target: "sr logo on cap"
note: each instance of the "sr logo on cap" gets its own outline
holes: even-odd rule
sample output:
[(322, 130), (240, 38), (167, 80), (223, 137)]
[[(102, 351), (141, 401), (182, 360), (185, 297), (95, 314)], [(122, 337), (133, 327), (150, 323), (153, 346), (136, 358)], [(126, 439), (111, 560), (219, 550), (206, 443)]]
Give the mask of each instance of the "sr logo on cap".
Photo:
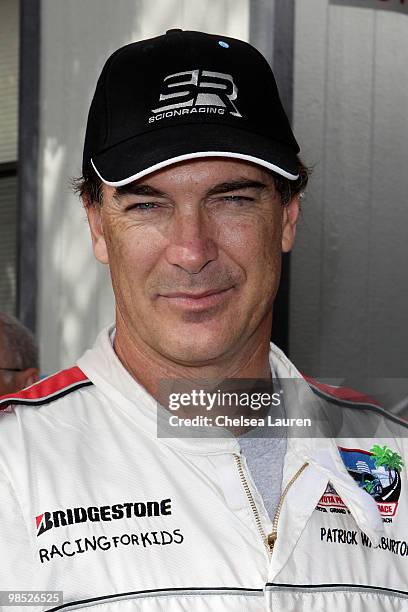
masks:
[[(243, 117), (233, 102), (237, 99), (238, 89), (231, 75), (225, 73), (207, 70), (194, 69), (194, 70), (180, 72), (168, 75), (164, 78), (162, 91), (159, 100), (165, 104), (152, 110), (154, 114), (177, 109), (200, 106), (221, 108), (225, 109), (232, 115), (236, 117)], [(154, 117), (150, 117), (149, 122), (154, 121)], [(173, 102), (168, 104), (171, 99)]]

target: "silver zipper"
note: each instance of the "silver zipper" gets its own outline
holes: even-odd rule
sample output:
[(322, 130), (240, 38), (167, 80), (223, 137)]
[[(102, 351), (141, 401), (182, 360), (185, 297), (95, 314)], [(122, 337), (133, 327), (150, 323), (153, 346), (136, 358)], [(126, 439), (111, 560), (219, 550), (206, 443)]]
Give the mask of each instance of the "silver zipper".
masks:
[(263, 528), (258, 509), (255, 503), (253, 496), (246, 478), (244, 472), (241, 456), (235, 453), (234, 452), (234, 457), (236, 461), (237, 466), (241, 481), (246, 494), (253, 512), (257, 528), (262, 538), (262, 540), (267, 550), (269, 556), (271, 551), (268, 545), (267, 536)]
[(280, 497), (272, 525), (272, 531), (270, 534), (266, 534), (261, 521), (260, 515), (244, 472), (241, 456), (235, 453), (233, 454), (236, 461), (238, 472), (254, 516), (257, 528), (268, 553), (269, 557), (272, 555), (274, 546), (277, 538), (277, 532), (278, 524), (284, 500), (290, 488), (303, 471), (308, 465), (308, 463), (303, 464), (290, 480), (287, 484), (283, 492)]
[(278, 535), (278, 531), (277, 533), (279, 519), (281, 512), (284, 500), (290, 488), (296, 480), (308, 465), (308, 463), (306, 463), (301, 466), (287, 484), (283, 492), (280, 497), (279, 502), (275, 514), (272, 525), (272, 531), (267, 537), (267, 545), (272, 555), (274, 547)]

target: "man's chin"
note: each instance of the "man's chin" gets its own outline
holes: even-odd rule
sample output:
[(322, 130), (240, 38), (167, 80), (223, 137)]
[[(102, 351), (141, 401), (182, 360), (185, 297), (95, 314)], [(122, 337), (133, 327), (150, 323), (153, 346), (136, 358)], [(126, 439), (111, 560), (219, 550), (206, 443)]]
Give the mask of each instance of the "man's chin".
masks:
[(167, 358), (174, 362), (187, 366), (197, 367), (209, 365), (215, 365), (217, 361), (222, 359), (228, 351), (229, 343), (226, 338), (223, 342), (221, 337), (214, 338), (208, 337), (199, 339), (193, 334), (188, 338), (186, 338), (184, 342), (179, 339), (175, 342), (168, 342), (163, 348), (163, 352)]

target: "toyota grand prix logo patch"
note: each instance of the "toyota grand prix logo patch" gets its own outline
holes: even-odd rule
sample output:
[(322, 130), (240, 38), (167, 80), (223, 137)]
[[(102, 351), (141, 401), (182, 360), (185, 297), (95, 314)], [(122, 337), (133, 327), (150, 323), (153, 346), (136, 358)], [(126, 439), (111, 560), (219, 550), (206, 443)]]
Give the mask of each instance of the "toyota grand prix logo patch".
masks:
[[(382, 446), (376, 444), (368, 451), (360, 449), (351, 449), (339, 447), (340, 453), (348, 472), (358, 484), (358, 486), (371, 495), (377, 503), (380, 512), (383, 517), (394, 517), (397, 511), (401, 488), (401, 479), (400, 474), (404, 465), (401, 456), (386, 445)], [(337, 494), (333, 487), (329, 484), (318, 505), (319, 509), (327, 508), (331, 511), (345, 513), (347, 509), (341, 498)]]
[(232, 75), (215, 71), (196, 69), (167, 75), (163, 80), (158, 107), (151, 109), (152, 114), (149, 118), (150, 124), (165, 118), (202, 113), (219, 115), (228, 113), (236, 117), (242, 117), (235, 103), (238, 95), (238, 90)]

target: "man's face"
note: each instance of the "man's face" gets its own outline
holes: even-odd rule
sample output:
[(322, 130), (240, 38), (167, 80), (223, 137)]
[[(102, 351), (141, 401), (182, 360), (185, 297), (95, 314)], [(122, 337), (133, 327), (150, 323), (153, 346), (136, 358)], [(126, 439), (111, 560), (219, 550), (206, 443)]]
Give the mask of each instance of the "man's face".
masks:
[(297, 198), (283, 208), (271, 174), (255, 164), (221, 158), (181, 162), (151, 174), (123, 188), (103, 187), (103, 203), (101, 209), (87, 208), (95, 254), (99, 261), (109, 264), (116, 301), (117, 315), (132, 337), (146, 347), (174, 362), (190, 365), (206, 365), (237, 353), (254, 334), (269, 339), (273, 301), (278, 287), (281, 263), (281, 251), (288, 251), (292, 246), (298, 208)]

